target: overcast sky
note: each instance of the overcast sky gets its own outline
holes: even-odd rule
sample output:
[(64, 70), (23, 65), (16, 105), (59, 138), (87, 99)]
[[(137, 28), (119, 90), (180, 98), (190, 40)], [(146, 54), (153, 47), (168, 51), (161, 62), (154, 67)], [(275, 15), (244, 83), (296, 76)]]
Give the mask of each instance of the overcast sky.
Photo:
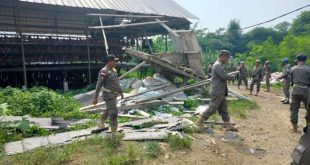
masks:
[[(301, 7), (310, 4), (310, 0), (174, 0), (195, 15), (200, 18), (199, 22), (200, 22), (199, 28), (208, 28), (212, 33), (217, 29), (222, 27), (226, 28), (228, 24), (231, 19), (236, 19), (240, 21), (241, 27), (245, 27), (268, 20), (276, 17)], [(302, 10), (292, 14), (279, 19), (273, 22), (261, 26), (272, 27), (281, 22), (286, 21), (291, 23), (296, 16), (302, 12), (300, 11), (310, 10), (310, 7), (309, 7)]]

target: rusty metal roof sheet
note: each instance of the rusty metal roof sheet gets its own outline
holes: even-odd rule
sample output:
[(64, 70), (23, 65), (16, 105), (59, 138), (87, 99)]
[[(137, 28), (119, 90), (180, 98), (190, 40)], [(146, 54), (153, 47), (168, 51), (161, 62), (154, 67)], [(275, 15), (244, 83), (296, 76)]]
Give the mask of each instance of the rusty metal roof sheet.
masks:
[(185, 9), (173, 0), (21, 0), (19, 1), (34, 3), (38, 3), (51, 5), (55, 5), (73, 7), (87, 8), (98, 9), (109, 9), (133, 13), (148, 14), (162, 15), (176, 17), (191, 19), (198, 19), (197, 17)]

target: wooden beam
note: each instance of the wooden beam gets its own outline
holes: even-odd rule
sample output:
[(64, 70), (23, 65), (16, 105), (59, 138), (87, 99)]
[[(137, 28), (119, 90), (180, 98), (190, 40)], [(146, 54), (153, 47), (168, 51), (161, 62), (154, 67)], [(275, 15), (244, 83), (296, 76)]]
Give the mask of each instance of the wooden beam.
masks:
[(183, 91), (184, 91), (195, 88), (211, 84), (211, 79), (207, 79), (209, 80), (206, 80), (190, 85), (175, 89), (175, 90), (164, 93), (157, 96), (144, 99), (136, 101), (138, 103), (148, 102), (149, 101), (154, 100), (165, 97), (166, 96), (176, 93)]
[(158, 22), (156, 21), (154, 22), (149, 22), (135, 23), (129, 24), (117, 25), (101, 26), (91, 26), (88, 28), (93, 29), (105, 29), (120, 28), (128, 27), (141, 26), (148, 25), (152, 24), (165, 23), (169, 21), (162, 21)]
[[(148, 92), (153, 91), (167, 87), (171, 85), (172, 84), (163, 84), (165, 85), (158, 86), (144, 91), (133, 95), (127, 97), (122, 100), (127, 100), (134, 97), (144, 94)], [(102, 102), (97, 104), (94, 106), (95, 105), (86, 106), (79, 109), (82, 111), (84, 111), (91, 108), (95, 108), (100, 106), (105, 105), (105, 102)], [(122, 99), (118, 99), (119, 102)]]
[(88, 14), (85, 15), (89, 16), (93, 16), (108, 17), (123, 18), (162, 18), (165, 16), (159, 16), (143, 15), (121, 15), (109, 14), (92, 13)]
[(146, 61), (144, 61), (142, 62), (127, 72), (123, 74), (123, 75), (119, 77), (120, 80), (126, 77), (131, 73), (137, 70), (146, 64)]
[(156, 17), (156, 21), (164, 28), (170, 33), (176, 37), (180, 38), (182, 36), (179, 35), (173, 30), (164, 23), (160, 23), (162, 22), (157, 18)]

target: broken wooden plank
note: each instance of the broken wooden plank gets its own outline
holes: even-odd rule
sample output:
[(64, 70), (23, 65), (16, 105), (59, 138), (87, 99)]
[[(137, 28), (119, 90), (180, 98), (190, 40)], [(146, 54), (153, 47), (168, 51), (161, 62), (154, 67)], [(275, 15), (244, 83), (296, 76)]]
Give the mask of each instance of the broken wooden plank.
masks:
[(90, 26), (87, 28), (94, 29), (107, 29), (118, 28), (133, 27), (138, 26), (142, 26), (161, 23), (166, 23), (169, 21), (162, 21), (158, 22), (157, 21), (153, 22), (149, 22), (135, 23), (128, 24), (116, 25), (100, 26)]
[(149, 118), (151, 115), (150, 114), (145, 112), (145, 111), (137, 109), (135, 111), (141, 115), (147, 118)]
[[(130, 109), (143, 108), (153, 106), (157, 106), (165, 104), (167, 102), (160, 100), (153, 100), (155, 101), (151, 101), (142, 103), (133, 103), (126, 105), (118, 105), (117, 107), (119, 111), (127, 110)], [(95, 109), (91, 109), (85, 110), (82, 112), (91, 113), (100, 113), (107, 109), (105, 108), (99, 108)]]
[(180, 37), (180, 35), (179, 35), (173, 30), (164, 23), (160, 23), (160, 21), (157, 17), (156, 19), (157, 23), (158, 21), (160, 25), (164, 28), (170, 33), (176, 37)]
[(200, 79), (204, 79), (204, 77), (200, 77), (195, 73), (188, 73), (187, 70), (191, 68), (185, 69), (184, 70), (185, 66), (182, 70), (179, 66), (164, 59), (162, 59), (153, 55), (148, 54), (146, 53), (133, 50), (129, 49), (125, 49), (125, 52), (129, 54), (130, 55), (148, 62), (161, 67), (167, 70), (175, 73), (178, 74), (191, 78)]
[(164, 140), (168, 135), (168, 133), (166, 132), (135, 132), (133, 133), (125, 133), (125, 135), (123, 139), (125, 141), (136, 141), (153, 140)]
[(22, 141), (15, 141), (17, 142), (6, 143), (4, 146), (4, 148), (6, 155), (13, 155), (21, 153), (25, 152), (24, 151), (22, 143)]
[(146, 61), (144, 61), (142, 62), (127, 72), (123, 74), (123, 75), (119, 77), (120, 80), (124, 78), (130, 74), (131, 73), (137, 70), (146, 64)]
[[(169, 86), (173, 84), (167, 83), (169, 84), (166, 84), (159, 86), (146, 90), (142, 92), (140, 92), (136, 94), (126, 97), (123, 99), (119, 99), (116, 101), (124, 100), (122, 101), (128, 100), (132, 98), (136, 97), (151, 91), (156, 91), (156, 90), (164, 88)], [(102, 103), (99, 103), (95, 105), (86, 106), (79, 109), (82, 111), (84, 111), (91, 108), (94, 108), (105, 105), (105, 102), (100, 102)]]
[(253, 101), (249, 98), (245, 96), (244, 96), (241, 94), (231, 89), (228, 89), (230, 93), (231, 93), (237, 97), (241, 99), (251, 101), (251, 102)]
[(148, 101), (158, 99), (166, 96), (169, 95), (183, 91), (199, 87), (203, 86), (208, 85), (211, 83), (211, 79), (207, 79), (209, 80), (206, 80), (192, 84), (192, 85), (185, 86), (180, 88), (178, 88), (172, 91), (164, 93), (160, 95), (144, 99), (140, 100), (137, 101), (137, 103), (147, 102)]
[(123, 117), (130, 118), (135, 120), (140, 119), (144, 119), (147, 117), (141, 116), (132, 115), (124, 114), (118, 114), (119, 117)]

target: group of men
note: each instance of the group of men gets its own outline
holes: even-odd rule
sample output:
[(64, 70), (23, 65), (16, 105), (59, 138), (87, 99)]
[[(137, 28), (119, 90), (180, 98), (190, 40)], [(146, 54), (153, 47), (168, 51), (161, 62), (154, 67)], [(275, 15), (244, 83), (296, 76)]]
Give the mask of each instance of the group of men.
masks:
[[(227, 81), (234, 80), (237, 76), (238, 82), (238, 89), (243, 81), (248, 91), (247, 76), (247, 69), (244, 62), (241, 62), (236, 72), (231, 68), (229, 69), (230, 73), (227, 73), (224, 68), (224, 65), (228, 63), (230, 56), (230, 52), (226, 50), (221, 50), (217, 61), (213, 65), (209, 65), (209, 72), (208, 76), (211, 80), (210, 98), (211, 98), (210, 106), (201, 114), (196, 124), (198, 127), (203, 128), (203, 123), (218, 111), (224, 121), (227, 131), (238, 131), (238, 129), (230, 123), (230, 115), (229, 117), (226, 98), (228, 93)], [(282, 62), (284, 66), (283, 73), (277, 80), (284, 79), (284, 88), (285, 100), (283, 100), (283, 104), (289, 104), (290, 95), (289, 90), (290, 85), (293, 87), (291, 95), (292, 97), (292, 101), (290, 109), (291, 113), (290, 120), (292, 124), (293, 131), (297, 133), (298, 117), (298, 112), (302, 101), (305, 105), (306, 111), (306, 128), (304, 129), (305, 135), (301, 138), (299, 146), (310, 147), (309, 140), (305, 140), (306, 137), (310, 137), (310, 99), (309, 95), (310, 79), (310, 67), (306, 65), (307, 55), (303, 54), (298, 54), (296, 57), (297, 62), (293, 68), (290, 68), (289, 61), (286, 57)], [(110, 126), (112, 134), (117, 133), (117, 118), (118, 114), (116, 97), (117, 98), (120, 94), (122, 99), (124, 96), (120, 86), (118, 76), (115, 69), (115, 65), (118, 60), (114, 55), (109, 55), (106, 62), (107, 62), (106, 66), (99, 71), (97, 84), (93, 101), (93, 104), (96, 105), (98, 101), (98, 97), (101, 90), (103, 91), (103, 99), (106, 103), (106, 111), (103, 112), (98, 124), (99, 128), (104, 128), (105, 120), (110, 116)], [(254, 85), (256, 84), (256, 96), (259, 94), (260, 86), (264, 73), (267, 87), (267, 92), (270, 92), (270, 87), (271, 69), (270, 62), (266, 61), (263, 68), (260, 67), (261, 62), (257, 59), (255, 62), (255, 66), (252, 72), (252, 80), (250, 86), (250, 94), (252, 95)], [(304, 154), (300, 151), (300, 147), (296, 147), (292, 155), (293, 160), (293, 164), (301, 164), (295, 162), (305, 162), (309, 163), (309, 156), (304, 156), (310, 154), (310, 150), (306, 149), (303, 150)]]

